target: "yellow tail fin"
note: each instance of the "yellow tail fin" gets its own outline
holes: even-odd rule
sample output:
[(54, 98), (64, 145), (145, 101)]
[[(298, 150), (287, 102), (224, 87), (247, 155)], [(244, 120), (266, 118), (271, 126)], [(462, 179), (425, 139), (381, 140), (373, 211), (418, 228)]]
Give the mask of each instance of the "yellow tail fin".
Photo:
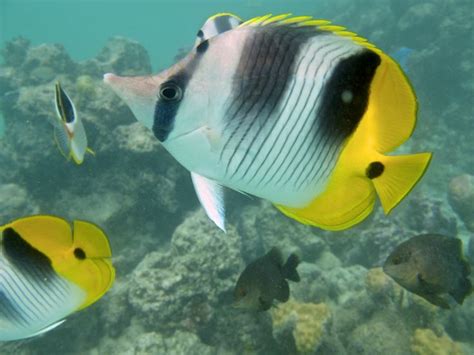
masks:
[(343, 149), (332, 174), (323, 193), (316, 197), (304, 208), (293, 208), (285, 206), (277, 206), (284, 214), (303, 223), (313, 225), (330, 230), (341, 230), (346, 229), (360, 222), (370, 214), (374, 205), (377, 192), (385, 213), (389, 213), (410, 191), (423, 175), (429, 164), (431, 157), (431, 153), (424, 153), (401, 156), (387, 156), (383, 154), (391, 151), (409, 138), (415, 128), (417, 104), (415, 95), (406, 77), (399, 66), (385, 54), (380, 53), (381, 63), (377, 70), (370, 87), (370, 94), (368, 106), (357, 128)]
[(75, 220), (73, 227), (73, 249), (66, 267), (62, 271), (64, 276), (78, 285), (87, 292), (87, 298), (79, 308), (82, 309), (97, 301), (109, 290), (113, 283), (115, 278), (115, 270), (110, 259), (112, 255), (108, 239), (103, 231), (97, 226), (89, 222)]
[(413, 188), (418, 180), (422, 177), (426, 170), (432, 157), (432, 153), (419, 153), (419, 154), (396, 156), (383, 156), (382, 161), (384, 170), (382, 174), (372, 180), (380, 200), (385, 213), (388, 214)]

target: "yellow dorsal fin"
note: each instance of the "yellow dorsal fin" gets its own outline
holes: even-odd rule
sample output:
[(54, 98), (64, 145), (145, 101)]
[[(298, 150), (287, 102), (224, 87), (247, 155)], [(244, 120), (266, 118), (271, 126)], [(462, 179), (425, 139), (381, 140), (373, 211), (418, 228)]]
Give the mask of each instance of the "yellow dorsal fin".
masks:
[(349, 38), (358, 44), (379, 53), (382, 53), (376, 46), (370, 43), (365, 38), (359, 37), (356, 33), (346, 30), (343, 26), (332, 25), (330, 21), (321, 19), (315, 19), (310, 16), (295, 16), (291, 17), (291, 14), (283, 14), (274, 16), (271, 14), (267, 14), (267, 15), (256, 17), (246, 21), (238, 27), (257, 26), (288, 26), (288, 25), (296, 27), (313, 27), (317, 30), (330, 32), (336, 35)]
[(57, 257), (61, 256), (64, 250), (71, 247), (72, 241), (72, 236), (69, 223), (63, 219), (58, 217), (47, 215), (37, 215), (18, 219), (6, 225), (2, 226), (2, 230), (9, 227), (12, 228), (28, 242), (31, 246), (40, 251), (52, 260)]

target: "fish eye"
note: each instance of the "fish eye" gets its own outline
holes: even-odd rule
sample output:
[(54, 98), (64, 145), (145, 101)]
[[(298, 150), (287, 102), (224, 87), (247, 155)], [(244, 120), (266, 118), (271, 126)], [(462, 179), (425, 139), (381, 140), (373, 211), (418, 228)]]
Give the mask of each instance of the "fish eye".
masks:
[(247, 295), (247, 291), (244, 289), (240, 289), (239, 292), (239, 296), (241, 297), (245, 297)]
[(183, 95), (182, 90), (179, 86), (172, 82), (168, 82), (168, 83), (163, 84), (161, 88), (160, 89), (159, 95), (161, 99), (168, 101), (177, 101), (181, 100)]
[(398, 265), (401, 264), (402, 260), (402, 258), (398, 256), (394, 258), (393, 259), (392, 261), (394, 265)]

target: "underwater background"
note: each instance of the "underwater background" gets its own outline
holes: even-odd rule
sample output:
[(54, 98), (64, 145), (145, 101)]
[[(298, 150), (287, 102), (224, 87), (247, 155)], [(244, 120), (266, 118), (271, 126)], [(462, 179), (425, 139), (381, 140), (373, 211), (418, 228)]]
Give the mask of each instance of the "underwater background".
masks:
[[(112, 289), (98, 303), (69, 317), (63, 325), (40, 337), (18, 342), (0, 343), (0, 354), (433, 354), (474, 354), (474, 296), (468, 297), (462, 306), (445, 311), (402, 289), (380, 270), (385, 258), (400, 242), (420, 233), (440, 233), (463, 239), (465, 255), (474, 261), (474, 31), (474, 2), (470, 0), (399, 0), (173, 1), (52, 1), (0, 0), (0, 224), (31, 214), (53, 214), (69, 219), (84, 219), (102, 226), (110, 239), (117, 279)], [(198, 202), (188, 172), (165, 151), (151, 133), (138, 123), (123, 102), (101, 82), (103, 74), (136, 75), (155, 73), (169, 66), (191, 48), (197, 31), (208, 17), (218, 12), (232, 12), (245, 19), (269, 13), (290, 13), (327, 19), (367, 38), (390, 55), (402, 48), (412, 48), (405, 68), (419, 99), (418, 124), (413, 136), (398, 152), (434, 151), (433, 162), (421, 182), (389, 216), (383, 215), (380, 205), (364, 223), (343, 232), (329, 232), (303, 225), (284, 216), (267, 202), (234, 193), (229, 195), (227, 234), (222, 233), (206, 216)], [(265, 313), (244, 313), (231, 307), (233, 288), (244, 266), (273, 247), (301, 254), (300, 283), (291, 283), (291, 300)], [(54, 83), (59, 80), (76, 104), (96, 156), (88, 155), (80, 167), (66, 161), (55, 147), (50, 119), (54, 116)]]

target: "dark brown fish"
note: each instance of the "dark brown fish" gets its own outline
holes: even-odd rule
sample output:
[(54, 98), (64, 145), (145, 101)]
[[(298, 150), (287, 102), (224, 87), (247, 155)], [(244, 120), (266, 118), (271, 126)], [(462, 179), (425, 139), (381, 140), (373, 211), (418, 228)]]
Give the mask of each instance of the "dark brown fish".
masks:
[(242, 309), (257, 311), (266, 311), (272, 306), (275, 299), (281, 302), (286, 302), (289, 298), (289, 286), (287, 280), (299, 282), (300, 278), (296, 269), (300, 261), (297, 255), (291, 253), (285, 264), (281, 252), (278, 248), (273, 247), (267, 254), (250, 263), (241, 274), (234, 290), (234, 307)]
[(383, 267), (384, 272), (406, 289), (422, 297), (433, 304), (446, 309), (450, 308), (448, 294), (459, 304), (463, 304), (464, 299), (472, 292), (472, 285), (469, 279), (470, 271), (470, 266), (463, 256), (461, 239), (434, 234), (426, 234), (413, 237), (397, 246), (387, 259)]

